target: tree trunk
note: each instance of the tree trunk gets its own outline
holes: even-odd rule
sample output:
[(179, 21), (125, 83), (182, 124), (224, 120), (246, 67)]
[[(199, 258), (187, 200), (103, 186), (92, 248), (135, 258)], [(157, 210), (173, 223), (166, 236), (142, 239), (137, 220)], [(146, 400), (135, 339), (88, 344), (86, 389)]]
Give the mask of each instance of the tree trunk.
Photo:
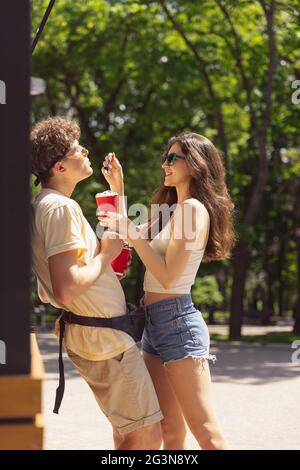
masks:
[(300, 335), (300, 184), (296, 193), (296, 197), (294, 207), (294, 231), (296, 244), (297, 256), (297, 297), (298, 297), (295, 305), (293, 311), (295, 322), (294, 326), (294, 330), (293, 330), (295, 334)]
[(294, 324), (293, 333), (296, 335), (300, 335), (300, 302), (298, 301), (297, 301), (293, 309), (293, 314), (295, 322)]
[(241, 240), (236, 246), (233, 253), (232, 265), (234, 269), (232, 290), (231, 297), (231, 311), (229, 335), (231, 339), (237, 339), (241, 337), (241, 332), (244, 309), (243, 303), (246, 279), (250, 259), (250, 255), (247, 247)]
[[(264, 321), (269, 322), (271, 316), (274, 316), (275, 312), (274, 309), (274, 305), (273, 282), (273, 278), (272, 267), (270, 264), (270, 253), (267, 249), (265, 258), (264, 269), (267, 274), (266, 281), (266, 292), (263, 301), (263, 310), (265, 317)], [(272, 241), (268, 240), (268, 247), (271, 242)]]
[(225, 311), (229, 309), (229, 300), (227, 292), (227, 286), (229, 274), (229, 267), (224, 265), (220, 267), (220, 269), (216, 274), (216, 278), (219, 290), (223, 299), (222, 307)]
[(285, 239), (281, 239), (278, 255), (278, 279), (279, 283), (278, 290), (278, 306), (279, 316), (283, 317), (284, 309), (283, 295), (284, 291), (283, 278), (282, 273), (285, 261), (285, 246), (286, 244)]

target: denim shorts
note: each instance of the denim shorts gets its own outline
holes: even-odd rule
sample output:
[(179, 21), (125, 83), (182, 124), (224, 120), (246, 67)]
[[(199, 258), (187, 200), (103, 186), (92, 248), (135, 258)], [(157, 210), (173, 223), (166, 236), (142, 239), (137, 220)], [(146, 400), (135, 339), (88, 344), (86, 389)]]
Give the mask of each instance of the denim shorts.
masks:
[[(208, 329), (200, 311), (195, 308), (191, 296), (187, 294), (176, 297), (165, 299), (145, 306), (146, 318), (145, 328), (141, 344), (144, 352), (152, 355), (159, 356), (163, 364), (179, 360), (190, 357), (202, 359), (210, 359), (214, 361), (217, 358), (209, 353), (210, 341)], [(142, 299), (141, 304), (144, 304)]]

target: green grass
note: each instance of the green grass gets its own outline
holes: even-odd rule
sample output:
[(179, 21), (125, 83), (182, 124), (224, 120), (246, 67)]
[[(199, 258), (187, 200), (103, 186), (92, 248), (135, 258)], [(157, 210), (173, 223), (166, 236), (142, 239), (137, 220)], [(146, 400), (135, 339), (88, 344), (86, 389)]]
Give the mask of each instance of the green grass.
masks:
[[(223, 322), (228, 321), (230, 317), (230, 313), (228, 312), (220, 311), (216, 310), (214, 313), (214, 318), (217, 322), (219, 321)], [(204, 319), (208, 319), (209, 318), (209, 314), (205, 310), (201, 312), (203, 316)]]
[[(235, 341), (254, 343), (256, 342), (260, 343), (285, 344), (290, 344), (296, 340), (300, 340), (300, 335), (295, 335), (291, 333), (278, 333), (280, 334), (254, 335), (244, 335), (240, 338)], [(228, 335), (216, 334), (211, 334), (211, 339), (215, 341), (221, 342), (225, 342), (230, 341)]]

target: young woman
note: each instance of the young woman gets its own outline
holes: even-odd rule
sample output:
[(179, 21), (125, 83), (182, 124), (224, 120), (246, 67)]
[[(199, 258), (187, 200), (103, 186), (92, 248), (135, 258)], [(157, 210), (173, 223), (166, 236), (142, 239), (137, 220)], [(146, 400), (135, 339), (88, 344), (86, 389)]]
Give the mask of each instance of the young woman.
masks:
[[(187, 426), (194, 435), (202, 449), (226, 449), (226, 444), (215, 415), (212, 396), (209, 360), (215, 358), (209, 354), (209, 332), (201, 314), (194, 306), (191, 296), (191, 288), (202, 260), (209, 261), (225, 259), (229, 256), (235, 240), (233, 225), (233, 205), (226, 186), (224, 169), (218, 152), (209, 139), (194, 133), (183, 133), (170, 139), (162, 159), (163, 180), (154, 193), (152, 204), (163, 204), (174, 209), (165, 226), (160, 224), (159, 233), (147, 240), (145, 236), (145, 227), (150, 233), (150, 223), (138, 228), (127, 218), (124, 206), (119, 214), (108, 212), (99, 217), (101, 224), (109, 227), (128, 239), (146, 267), (143, 302), (146, 307), (146, 325), (142, 341), (143, 356), (153, 381), (164, 417), (161, 423), (164, 449), (186, 449)], [(102, 171), (112, 189), (122, 194), (124, 190), (122, 168), (114, 154), (109, 154), (103, 163)]]

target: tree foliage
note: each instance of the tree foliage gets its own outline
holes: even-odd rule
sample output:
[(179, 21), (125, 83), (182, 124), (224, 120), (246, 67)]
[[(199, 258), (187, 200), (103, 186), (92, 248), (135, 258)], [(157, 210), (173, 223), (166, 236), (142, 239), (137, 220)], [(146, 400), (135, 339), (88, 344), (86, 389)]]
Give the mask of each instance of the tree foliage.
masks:
[[(222, 151), (227, 174), (227, 182), (236, 207), (236, 225), (240, 240), (233, 254), (232, 262), (201, 265), (198, 276), (211, 275), (216, 277), (224, 305), (232, 309), (231, 336), (239, 336), (243, 312), (259, 284), (263, 304), (277, 314), (290, 313), (300, 295), (299, 266), (299, 219), (295, 218), (299, 204), (300, 169), (298, 124), (300, 115), (300, 104), (292, 103), (293, 83), (300, 75), (299, 37), (300, 37), (298, 0), (256, 0), (248, 3), (242, 0), (150, 1), (60, 0), (55, 7), (33, 57), (33, 74), (47, 80), (47, 94), (34, 100), (33, 119), (37, 120), (49, 114), (65, 114), (79, 119), (82, 130), (82, 141), (89, 147), (95, 172), (93, 178), (80, 184), (75, 195), (91, 223), (95, 226), (94, 193), (106, 187), (98, 169), (106, 152), (114, 150), (123, 164), (126, 180), (126, 192), (130, 204), (137, 202), (148, 203), (150, 195), (161, 178), (159, 157), (169, 137), (187, 128), (209, 137)], [(143, 269), (136, 258), (131, 276), (124, 282), (129, 299), (136, 300), (141, 293)], [(34, 32), (49, 1), (32, 2)]]

